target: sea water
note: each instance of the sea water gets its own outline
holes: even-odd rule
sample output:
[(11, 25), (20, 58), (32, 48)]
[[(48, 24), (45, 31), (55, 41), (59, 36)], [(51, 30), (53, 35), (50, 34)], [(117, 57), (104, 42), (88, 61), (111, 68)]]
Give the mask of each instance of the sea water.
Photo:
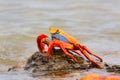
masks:
[[(112, 64), (120, 64), (120, 11), (120, 0), (63, 0), (11, 0), (0, 0), (0, 80), (25, 80), (46, 79), (51, 80), (52, 78), (41, 77), (37, 78), (30, 76), (30, 73), (24, 72), (24, 70), (13, 72), (7, 72), (8, 68), (9, 68), (15, 65), (24, 66), (27, 59), (30, 56), (35, 52), (38, 51), (36, 44), (36, 37), (40, 34), (44, 33), (50, 36), (49, 31), (49, 27), (54, 27), (59, 28), (63, 30), (74, 37), (81, 43), (86, 46), (92, 51), (96, 54), (102, 57), (105, 63), (106, 62)], [(85, 72), (80, 73), (76, 72), (77, 73), (73, 73), (66, 75), (68, 76), (63, 78), (66, 79), (75, 79), (81, 76), (79, 74), (84, 75)], [(99, 69), (95, 71), (99, 73)]]

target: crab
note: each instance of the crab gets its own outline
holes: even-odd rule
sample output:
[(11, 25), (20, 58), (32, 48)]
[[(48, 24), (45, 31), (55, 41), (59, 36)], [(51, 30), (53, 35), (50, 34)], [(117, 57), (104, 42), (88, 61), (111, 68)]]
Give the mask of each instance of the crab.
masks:
[(92, 59), (91, 58), (89, 55), (89, 54), (92, 55), (100, 60), (101, 63), (103, 61), (101, 57), (98, 56), (92, 52), (85, 46), (79, 43), (78, 41), (68, 34), (61, 30), (56, 28), (50, 28), (50, 32), (52, 36), (53, 37), (48, 37), (48, 36), (44, 34), (40, 34), (37, 38), (37, 45), (40, 52), (44, 54), (45, 52), (45, 45), (49, 46), (48, 47), (47, 56), (49, 58), (51, 54), (52, 49), (55, 47), (60, 47), (58, 48), (62, 49), (66, 56), (67, 56), (72, 59), (76, 64), (78, 61), (70, 52), (70, 51), (74, 52), (74, 53), (79, 55), (80, 56), (82, 55), (76, 50), (78, 50), (91, 62), (99, 68), (101, 69), (104, 67), (102, 66)]

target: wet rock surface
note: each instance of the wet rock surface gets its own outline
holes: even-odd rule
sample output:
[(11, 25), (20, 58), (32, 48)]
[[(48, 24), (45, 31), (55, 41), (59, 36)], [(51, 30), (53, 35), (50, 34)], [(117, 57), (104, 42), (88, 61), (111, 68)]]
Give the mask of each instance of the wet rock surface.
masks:
[[(70, 73), (73, 71), (78, 70), (84, 70), (88, 71), (88, 69), (95, 68), (96, 68), (96, 66), (92, 64), (88, 61), (87, 62), (84, 58), (83, 60), (83, 57), (76, 55), (74, 55), (75, 59), (76, 57), (78, 61), (78, 63), (74, 63), (74, 61), (70, 58), (65, 55), (62, 51), (63, 50), (54, 50), (51, 54), (51, 55), (48, 59), (46, 54), (41, 54), (40, 52), (36, 52), (28, 58), (26, 65), (24, 66), (24, 70), (31, 71), (29, 72), (35, 73), (31, 75), (33, 76), (37, 76), (36, 75), (40, 76), (36, 73), (40, 73), (40, 75), (62, 75)], [(120, 74), (120, 65), (118, 64), (119, 65), (115, 65), (104, 63), (99, 63), (104, 66), (104, 71), (111, 73), (111, 72), (114, 73)], [(16, 71), (17, 67), (16, 69), (16, 66), (12, 66), (14, 67), (8, 69), (8, 71)]]
[(88, 62), (81, 57), (77, 55), (74, 55), (75, 59), (76, 57), (78, 61), (78, 63), (74, 63), (74, 61), (70, 58), (65, 55), (62, 51), (63, 50), (54, 50), (49, 58), (48, 59), (46, 54), (42, 54), (38, 52), (35, 52), (28, 60), (26, 65), (24, 69), (27, 70), (32, 70), (32, 72), (47, 71), (61, 71), (76, 70), (83, 70), (95, 67), (94, 65), (89, 62)]
[(111, 72), (120, 73), (120, 65), (112, 65), (105, 63), (104, 66), (105, 64), (105, 68), (107, 72)]

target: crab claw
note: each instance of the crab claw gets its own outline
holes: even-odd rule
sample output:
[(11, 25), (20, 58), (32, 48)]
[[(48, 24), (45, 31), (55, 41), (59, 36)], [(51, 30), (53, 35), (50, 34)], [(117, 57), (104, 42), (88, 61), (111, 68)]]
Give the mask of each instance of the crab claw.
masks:
[(48, 38), (48, 36), (44, 34), (42, 34), (38, 36), (37, 39), (37, 44), (38, 48), (41, 53), (44, 53), (45, 47), (45, 43), (43, 43), (44, 39)]

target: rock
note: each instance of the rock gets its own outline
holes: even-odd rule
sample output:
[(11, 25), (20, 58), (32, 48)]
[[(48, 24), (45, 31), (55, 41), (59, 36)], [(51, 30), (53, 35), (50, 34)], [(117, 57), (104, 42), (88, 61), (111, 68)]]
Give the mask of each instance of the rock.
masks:
[(84, 70), (92, 67), (96, 67), (94, 66), (90, 63), (85, 64), (84, 61), (85, 61), (82, 57), (75, 55), (74, 56), (76, 59), (77, 57), (78, 63), (76, 63), (70, 58), (64, 54), (62, 50), (54, 50), (49, 58), (49, 60), (46, 55), (47, 54), (42, 54), (39, 52), (35, 52), (28, 60), (26, 65), (24, 69), (27, 70), (32, 70), (32, 72), (47, 71), (57, 71), (74, 70), (78, 69), (76, 70)]
[(120, 73), (120, 65), (112, 65), (105, 63), (106, 70), (107, 72), (111, 72)]

